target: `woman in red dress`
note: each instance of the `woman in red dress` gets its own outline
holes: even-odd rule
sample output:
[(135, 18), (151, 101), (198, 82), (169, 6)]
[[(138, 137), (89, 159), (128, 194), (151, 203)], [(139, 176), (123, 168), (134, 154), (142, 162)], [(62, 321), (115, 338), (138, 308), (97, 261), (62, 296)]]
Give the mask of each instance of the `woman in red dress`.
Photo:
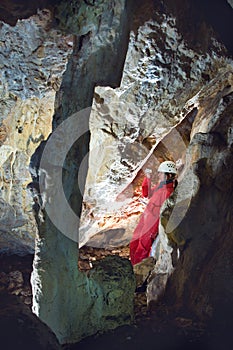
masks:
[(149, 198), (149, 201), (143, 214), (142, 214), (138, 224), (133, 234), (132, 239), (130, 243), (130, 259), (133, 266), (149, 256), (152, 244), (158, 234), (158, 232), (160, 209), (165, 200), (170, 196), (177, 184), (176, 176), (177, 172), (176, 166), (174, 162), (170, 161), (166, 161), (161, 163), (158, 169), (158, 173), (159, 181), (158, 185), (151, 188), (151, 182), (150, 173), (147, 169), (145, 172), (146, 176), (143, 181), (142, 186), (142, 192), (143, 196)]

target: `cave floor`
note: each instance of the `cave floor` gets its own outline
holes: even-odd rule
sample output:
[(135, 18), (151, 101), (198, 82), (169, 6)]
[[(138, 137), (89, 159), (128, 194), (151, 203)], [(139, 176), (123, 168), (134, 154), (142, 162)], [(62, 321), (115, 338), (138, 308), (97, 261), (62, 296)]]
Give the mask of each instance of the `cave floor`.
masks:
[[(160, 350), (181, 349), (211, 349), (205, 346), (205, 339), (203, 338), (205, 330), (204, 325), (189, 318), (175, 315), (168, 315), (166, 307), (160, 306), (159, 312), (148, 310), (147, 305), (146, 293), (135, 293), (134, 306), (134, 312), (135, 318), (133, 324), (119, 327), (117, 329), (101, 334), (97, 334), (84, 339), (76, 344), (64, 346), (65, 350), (74, 350), (105, 349), (127, 349), (142, 350), (147, 346)], [(124, 258), (129, 258), (129, 246), (107, 249), (96, 248), (84, 246), (80, 250), (79, 265), (79, 269), (85, 271), (89, 270), (94, 262), (103, 258), (109, 255), (118, 255)]]
[[(133, 324), (119, 327), (117, 329), (88, 337), (76, 344), (62, 346), (66, 350), (111, 349), (125, 349), (143, 350), (146, 345), (158, 350), (199, 349), (211, 350), (224, 349), (233, 349), (232, 342), (228, 345), (229, 332), (222, 335), (222, 333), (212, 329), (208, 329), (201, 323), (194, 320), (186, 315), (172, 315), (168, 313), (166, 307), (161, 304), (158, 310), (149, 311), (147, 308), (145, 293), (135, 294), (135, 319)], [(32, 269), (33, 255), (22, 256), (14, 255), (8, 256), (4, 255), (0, 255), (0, 292), (4, 291), (19, 297), (28, 308), (31, 309), (32, 299), (30, 280), (30, 276)], [(116, 254), (125, 258), (129, 258), (129, 247), (124, 247), (113, 249), (104, 249), (88, 247), (85, 246), (80, 249), (80, 255), (78, 263), (80, 271), (88, 271), (96, 261), (101, 259), (108, 255)]]
[[(33, 255), (20, 256), (16, 255), (0, 255), (0, 291), (4, 291), (17, 296), (31, 309), (32, 303), (32, 294), (30, 281), (30, 277), (32, 270)], [(80, 248), (78, 266), (81, 271), (86, 272), (91, 269), (92, 265), (99, 260), (100, 260), (109, 255), (118, 255), (125, 258), (129, 257), (129, 247), (123, 247), (110, 249), (94, 248), (85, 246)], [(135, 294), (135, 321), (148, 317), (146, 298), (145, 292), (140, 294)]]

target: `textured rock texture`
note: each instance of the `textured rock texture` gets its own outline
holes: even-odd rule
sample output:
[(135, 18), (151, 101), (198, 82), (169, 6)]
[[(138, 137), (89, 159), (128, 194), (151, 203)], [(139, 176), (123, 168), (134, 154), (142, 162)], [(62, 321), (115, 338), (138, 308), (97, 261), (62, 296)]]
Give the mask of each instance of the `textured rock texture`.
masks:
[[(216, 40), (214, 32), (207, 24), (203, 24), (202, 33), (194, 27), (193, 31), (189, 30), (189, 38), (182, 30), (187, 29), (179, 26), (183, 16), (187, 15), (184, 8), (181, 16), (177, 19), (166, 9), (149, 1), (143, 4), (137, 4), (138, 8), (132, 18), (130, 37), (123, 75), (120, 87), (115, 89), (100, 87), (96, 88), (90, 124), (91, 135), (89, 165), (84, 200), (82, 223), (80, 233), (80, 246), (86, 243), (92, 235), (96, 235), (96, 239), (90, 243), (99, 246), (120, 246), (129, 242), (138, 216), (144, 208), (140, 201), (140, 187), (142, 179), (142, 170), (148, 167), (156, 170), (161, 159), (172, 159), (176, 161), (181, 169), (184, 164), (186, 151), (190, 140), (190, 134), (193, 121), (197, 112), (193, 99), (198, 92), (208, 86), (210, 81), (216, 81), (216, 77), (220, 68), (226, 67), (233, 63), (225, 56), (226, 50), (222, 44)], [(155, 173), (152, 181), (157, 182)], [(178, 8), (176, 3), (174, 13)], [(170, 2), (167, 5), (170, 10)], [(113, 236), (117, 237), (114, 242)]]
[(31, 180), (29, 169), (30, 158), (42, 140), (47, 139), (52, 127), (52, 117), (54, 110), (55, 93), (59, 89), (62, 75), (65, 69), (69, 53), (71, 53), (73, 44), (71, 36), (65, 35), (51, 28), (51, 14), (48, 10), (44, 10), (29, 19), (20, 21), (13, 27), (1, 22), (1, 29), (0, 64), (1, 68), (0, 79), (0, 94), (1, 98), (0, 109), (0, 168), (1, 228), (0, 247), (2, 251), (23, 253), (34, 249), (34, 240), (37, 230), (32, 210), (32, 201), (30, 193), (27, 189), (27, 185)]
[[(62, 232), (52, 223), (53, 217), (48, 215), (48, 209), (52, 207), (66, 220), (66, 212), (62, 211), (62, 203), (56, 202), (56, 194), (62, 190), (55, 181), (50, 188), (45, 188), (44, 196), (50, 199), (42, 204), (45, 206), (43, 221), (39, 223), (32, 277), (33, 301), (33, 310), (54, 332), (61, 343), (74, 342), (95, 332), (115, 327), (117, 324), (128, 323), (132, 322), (134, 287), (134, 277), (130, 262), (126, 261), (118, 271), (124, 273), (117, 276), (116, 280), (107, 287), (110, 280), (110, 271), (115, 270), (108, 265), (110, 269), (101, 287), (98, 281), (98, 269), (96, 273), (96, 279), (89, 278), (78, 270), (78, 256), (77, 237), (78, 221), (74, 228), (73, 241), (66, 236), (66, 229)], [(62, 3), (56, 15), (60, 27), (63, 28), (61, 18), (69, 18), (67, 31), (75, 33), (77, 37), (74, 43), (74, 50), (71, 56), (62, 80), (61, 88), (56, 98), (56, 109), (53, 122), (53, 131), (75, 113), (77, 117), (77, 125), (85, 129), (89, 122), (89, 113), (84, 114), (84, 120), (80, 118), (80, 111), (90, 106), (92, 102), (95, 84), (102, 84), (114, 86), (119, 85), (126, 50), (127, 38), (127, 27), (125, 1), (98, 1), (92, 6), (85, 3), (78, 3), (72, 8), (68, 2)], [(84, 132), (71, 148), (64, 162), (63, 183), (64, 192), (68, 202), (77, 216), (80, 215), (87, 167), (85, 161), (80, 186), (79, 171), (83, 160), (87, 155), (89, 147), (89, 132)], [(45, 172), (45, 180), (50, 178), (60, 159), (60, 152), (46, 153), (47, 166)], [(124, 280), (129, 282), (128, 302), (122, 304)], [(55, 140), (55, 145), (61, 145), (64, 140), (62, 132)], [(117, 309), (121, 309), (121, 315), (115, 313)], [(108, 303), (103, 301), (103, 297), (107, 298)], [(69, 219), (66, 223), (68, 232)], [(79, 29), (77, 23), (83, 24)]]
[(101, 317), (95, 316), (99, 319), (100, 327), (103, 329), (113, 329), (124, 324), (130, 324), (133, 320), (133, 303), (132, 296), (134, 293), (136, 284), (134, 278), (132, 278), (132, 267), (128, 259), (123, 259), (117, 256), (108, 256), (91, 269), (89, 275), (90, 278), (96, 286), (96, 306), (101, 312)]
[[(227, 51), (203, 17), (199, 18), (197, 2), (183, 1), (150, 1), (120, 2), (99, 0), (94, 2), (82, 1), (62, 2), (54, 9), (52, 23), (49, 11), (42, 11), (34, 18), (20, 22), (13, 29), (3, 23), (1, 28), (3, 40), (1, 47), (2, 83), (2, 113), (0, 131), (1, 151), (1, 171), (2, 240), (16, 244), (23, 234), (31, 245), (30, 233), (37, 230), (28, 220), (32, 214), (30, 197), (17, 189), (26, 187), (28, 177), (23, 172), (33, 152), (38, 149), (31, 159), (32, 175), (38, 181), (37, 167), (45, 141), (51, 129), (54, 95), (57, 90), (53, 120), (53, 131), (75, 113), (91, 106), (94, 97), (93, 112), (90, 119), (91, 140), (89, 153), (90, 134), (86, 131), (70, 150), (64, 163), (63, 182), (65, 195), (76, 216), (80, 215), (87, 171), (88, 154), (90, 163), (84, 202), (80, 245), (84, 244), (92, 235), (97, 234), (95, 242), (98, 246), (127, 244), (144, 205), (140, 200), (139, 189), (144, 167), (156, 168), (161, 159), (175, 159), (180, 167), (179, 175), (180, 185), (165, 212), (161, 223), (168, 238), (168, 258), (160, 251), (156, 273), (163, 267), (162, 284), (167, 286), (164, 300), (173, 311), (189, 312), (203, 319), (225, 314), (231, 318), (232, 292), (232, 214), (229, 210), (232, 198), (231, 172), (232, 132), (232, 61), (227, 55)], [(32, 278), (33, 296), (33, 310), (54, 332), (61, 343), (74, 342), (88, 335), (131, 321), (134, 279), (129, 262), (119, 261), (119, 275), (110, 290), (108, 284), (113, 268), (108, 261), (95, 270), (89, 278), (77, 269), (78, 254), (77, 239), (71, 240), (53, 224), (46, 210), (56, 199), (45, 192), (44, 208), (36, 215), (38, 228)], [(124, 278), (129, 281), (128, 302), (122, 307)], [(57, 152), (47, 157), (53, 171), (57, 165)], [(67, 214), (59, 203), (54, 204), (55, 211), (65, 220)], [(151, 306), (162, 291), (156, 292), (152, 289), (148, 297)], [(14, 57), (14, 44), (24, 43), (25, 53), (19, 47)], [(89, 127), (89, 114), (87, 110), (84, 121), (84, 131)], [(19, 40), (21, 31), (29, 33), (28, 40)], [(60, 191), (55, 180), (51, 187), (54, 195)], [(124, 67), (128, 38), (130, 42)], [(172, 204), (175, 211), (167, 217)], [(22, 208), (29, 208), (27, 218)], [(66, 66), (72, 44), (74, 48)], [(46, 173), (45, 180), (49, 180), (52, 174)], [(156, 281), (151, 280), (151, 286), (156, 287)], [(78, 224), (73, 235), (77, 238)], [(115, 314), (119, 305), (121, 315)], [(73, 45), (70, 34), (75, 34)], [(13, 42), (8, 34), (11, 29)], [(50, 27), (56, 24), (56, 32)], [(59, 29), (68, 36), (60, 35)]]
[[(168, 302), (196, 315), (203, 319), (214, 317), (218, 318), (225, 313), (225, 321), (228, 326), (231, 319), (230, 315), (232, 311), (229, 303), (232, 298), (232, 280), (230, 271), (232, 267), (232, 244), (231, 240), (232, 228), (232, 212), (230, 203), (233, 192), (231, 179), (232, 169), (232, 106), (233, 76), (232, 66), (227, 69), (220, 69), (219, 73), (213, 81), (199, 93), (195, 103), (199, 111), (194, 122), (190, 145), (188, 149), (189, 157), (186, 173), (191, 169), (195, 177), (196, 184), (191, 194), (191, 201), (189, 211), (179, 226), (170, 233), (170, 242), (175, 249), (181, 247), (181, 254), (171, 278), (165, 295), (170, 298)], [(181, 182), (180, 186), (188, 190), (187, 184)]]
[[(219, 192), (232, 193), (232, 187), (228, 182), (228, 171), (231, 172), (231, 166), (230, 161), (232, 149), (232, 117), (231, 119), (233, 80), (233, 67), (228, 65), (220, 69), (216, 77), (193, 98), (194, 105), (198, 110), (191, 132), (191, 141), (187, 151), (186, 163), (183, 176), (174, 194), (167, 202), (161, 216), (161, 222), (166, 228), (164, 233), (164, 227), (160, 227), (160, 253), (154, 269), (152, 278), (148, 288), (148, 303), (163, 294), (168, 278), (174, 270), (179, 260), (186, 254), (186, 246), (192, 251), (195, 257), (192, 263), (190, 261), (182, 267), (182, 276), (179, 283), (183, 283), (187, 276), (192, 276), (192, 282), (196, 271), (202, 270), (203, 274), (207, 273), (203, 267), (208, 260), (207, 256), (212, 252), (211, 244), (218, 245), (216, 241), (218, 235), (225, 231), (225, 225), (229, 228), (224, 218), (231, 215), (230, 209), (224, 214), (222, 210), (218, 209), (218, 204), (214, 202), (214, 198), (220, 198), (216, 201), (225, 201), (225, 206), (229, 205), (228, 198)], [(201, 313), (195, 305), (192, 311), (202, 316), (209, 312), (205, 310), (216, 308), (216, 300), (209, 301), (210, 305), (202, 305), (207, 302), (204, 298), (200, 303)], [(202, 214), (195, 214), (195, 206), (202, 207), (201, 202), (205, 202)], [(216, 184), (226, 181), (220, 190)], [(207, 191), (212, 199), (208, 200)], [(189, 270), (185, 278), (185, 269)], [(182, 303), (186, 302), (182, 295)], [(208, 237), (208, 239), (203, 239), (203, 235)], [(197, 169), (204, 167), (201, 172)], [(198, 227), (198, 234), (194, 227)], [(213, 311), (209, 310), (210, 317)], [(187, 216), (183, 213), (185, 208)], [(205, 286), (203, 290), (210, 289)]]
[[(230, 279), (228, 269), (220, 276), (225, 264), (232, 267), (230, 238), (231, 226), (231, 215), (229, 198), (233, 195), (231, 181), (227, 180), (232, 170), (229, 162), (232, 151), (232, 121), (230, 116), (232, 96), (232, 60), (227, 56), (224, 48), (216, 40), (212, 31), (203, 23), (202, 34), (206, 36), (199, 43), (185, 41), (178, 31), (173, 16), (161, 16), (157, 13), (155, 18), (139, 28), (136, 36), (132, 31), (121, 87), (115, 90), (99, 88), (95, 90), (95, 102), (91, 119), (91, 141), (90, 164), (84, 208), (89, 223), (81, 231), (81, 244), (87, 241), (89, 234), (99, 233), (89, 243), (98, 246), (115, 246), (127, 243), (136, 224), (135, 218), (143, 208), (134, 198), (139, 194), (134, 190), (140, 183), (139, 169), (149, 165), (154, 167), (162, 154), (181, 163), (180, 185), (165, 212), (173, 213), (167, 227), (157, 262), (148, 287), (148, 303), (152, 305), (154, 301), (163, 296), (169, 275), (171, 276), (166, 293), (168, 303), (185, 313), (190, 312), (204, 320), (226, 312), (229, 300), (232, 300), (231, 287), (221, 290), (222, 278)], [(229, 245), (225, 256), (221, 255), (218, 239), (223, 234)], [(160, 139), (166, 148), (158, 150)], [(226, 322), (232, 318), (228, 309)], [(180, 136), (183, 141), (179, 147)], [(217, 263), (217, 271), (213, 271)], [(155, 92), (154, 87), (160, 86)]]

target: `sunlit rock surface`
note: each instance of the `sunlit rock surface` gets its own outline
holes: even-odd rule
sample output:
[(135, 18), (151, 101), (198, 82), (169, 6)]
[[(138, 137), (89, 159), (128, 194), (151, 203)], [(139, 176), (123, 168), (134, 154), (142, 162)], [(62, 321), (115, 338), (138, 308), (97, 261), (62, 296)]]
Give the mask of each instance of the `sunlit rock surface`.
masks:
[(0, 94), (1, 98), (0, 109), (0, 168), (1, 228), (0, 249), (7, 252), (12, 251), (22, 253), (34, 250), (34, 240), (37, 230), (32, 210), (32, 198), (30, 193), (27, 189), (27, 184), (32, 181), (29, 169), (30, 158), (42, 140), (46, 139), (51, 131), (54, 108), (55, 93), (59, 89), (62, 75), (66, 67), (68, 56), (71, 52), (73, 43), (71, 37), (62, 35), (56, 30), (51, 29), (51, 14), (48, 10), (44, 10), (26, 20), (19, 20), (14, 27), (1, 22), (1, 29), (0, 64), (1, 68), (0, 79)]

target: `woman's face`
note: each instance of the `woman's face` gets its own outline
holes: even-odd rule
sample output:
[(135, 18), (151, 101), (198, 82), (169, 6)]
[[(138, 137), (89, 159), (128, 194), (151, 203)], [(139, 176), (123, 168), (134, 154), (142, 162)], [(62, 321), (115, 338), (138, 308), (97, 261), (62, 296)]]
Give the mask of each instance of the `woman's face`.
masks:
[(159, 181), (164, 181), (165, 179), (165, 174), (162, 172), (158, 172), (158, 177)]

